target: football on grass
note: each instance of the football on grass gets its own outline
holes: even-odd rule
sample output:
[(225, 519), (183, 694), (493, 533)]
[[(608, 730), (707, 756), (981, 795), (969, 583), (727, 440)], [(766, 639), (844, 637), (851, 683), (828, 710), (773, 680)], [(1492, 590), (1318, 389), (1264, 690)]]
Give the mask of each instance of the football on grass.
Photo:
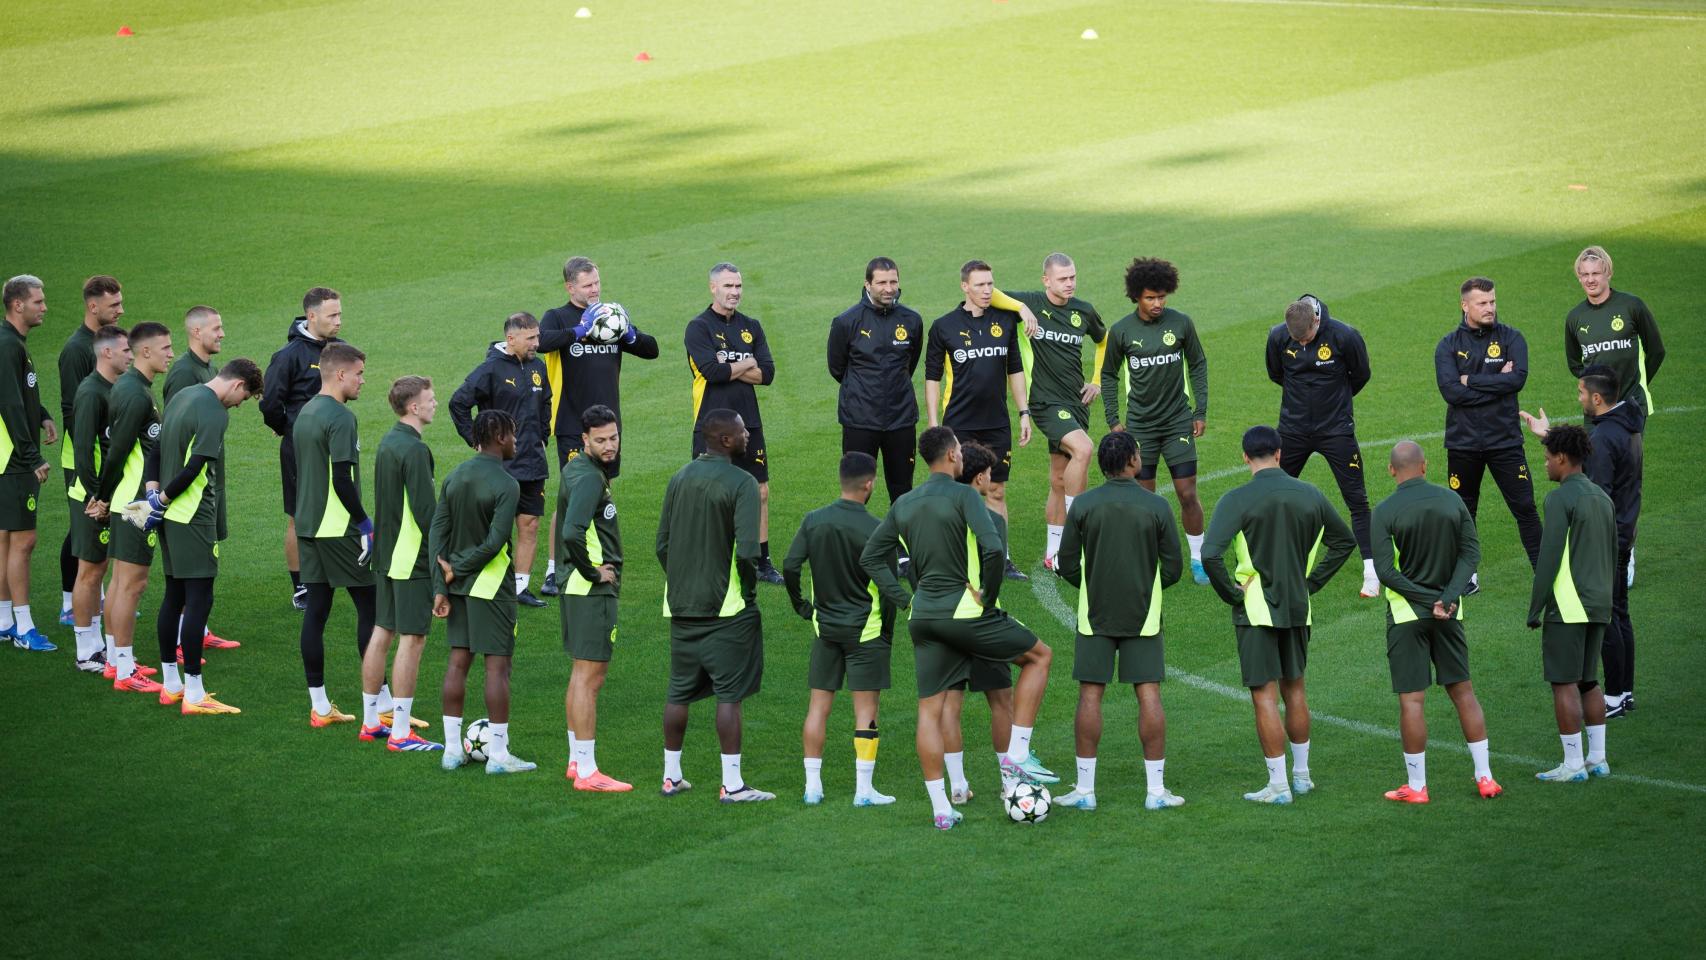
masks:
[(489, 758), (487, 752), (491, 739), (491, 724), (489, 719), (483, 718), (474, 721), (465, 728), (462, 745), (466, 755), (471, 761), (484, 762)]
[(1010, 820), (1016, 823), (1029, 824), (1039, 823), (1046, 819), (1052, 804), (1052, 797), (1043, 785), (1019, 782), (1003, 791), (1003, 803)]

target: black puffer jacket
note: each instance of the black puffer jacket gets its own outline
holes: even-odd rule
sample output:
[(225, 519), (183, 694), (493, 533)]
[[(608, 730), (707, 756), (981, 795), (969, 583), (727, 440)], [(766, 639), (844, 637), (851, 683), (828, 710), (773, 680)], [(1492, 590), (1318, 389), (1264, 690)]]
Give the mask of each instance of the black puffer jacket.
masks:
[(465, 442), (473, 446), (474, 410), (500, 410), (509, 414), (516, 423), (516, 457), (505, 464), (506, 471), (519, 481), (542, 480), (548, 476), (548, 467), (544, 452), (551, 420), (551, 390), (543, 361), (536, 355), (523, 363), (510, 353), (505, 342), (499, 341), (492, 344), (483, 363), (474, 369), (451, 397), (450, 410), (455, 429)]
[(843, 426), (876, 431), (890, 431), (914, 426), (920, 418), (912, 380), (925, 346), (921, 315), (900, 303), (881, 311), (862, 293), (859, 302), (832, 320), (828, 338), (827, 359), (830, 375), (839, 383), (838, 420)]
[(1369, 381), (1371, 374), (1368, 353), (1359, 331), (1332, 318), (1325, 303), (1320, 303), (1320, 322), (1314, 338), (1306, 345), (1297, 343), (1283, 322), (1270, 330), (1266, 348), (1266, 362), (1269, 379), (1283, 387), (1278, 430), (1282, 435), (1298, 437), (1328, 437), (1355, 434), (1353, 398)]
[[(1523, 429), (1519, 416), (1519, 392), (1525, 384), (1529, 368), (1526, 341), (1519, 331), (1499, 321), (1485, 329), (1471, 327), (1466, 320), (1460, 320), (1460, 325), (1437, 344), (1435, 358), (1437, 387), (1447, 404), (1444, 443), (1447, 450), (1480, 451), (1499, 450), (1523, 445)], [(1507, 362), (1512, 368), (1509, 373), (1502, 372)]]
[(273, 354), (264, 375), (264, 387), (260, 407), (265, 424), (289, 444), (294, 421), (301, 407), (321, 391), (319, 360), (325, 344), (344, 342), (338, 337), (320, 340), (309, 335), (305, 317), (296, 317), (288, 328), (286, 345)]
[(1622, 401), (1600, 416), (1589, 418), (1592, 451), (1584, 465), (1584, 472), (1611, 497), (1614, 506), (1619, 551), (1633, 547), (1642, 497), (1643, 455), (1643, 413), (1632, 401)]

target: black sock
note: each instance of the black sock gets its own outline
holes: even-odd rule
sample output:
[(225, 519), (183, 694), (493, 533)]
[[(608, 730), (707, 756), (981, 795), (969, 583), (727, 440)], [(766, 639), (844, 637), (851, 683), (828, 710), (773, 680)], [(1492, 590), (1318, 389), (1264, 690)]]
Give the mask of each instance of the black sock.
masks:
[(293, 591), (299, 589), (302, 584), (300, 572), (299, 570), (288, 571), (293, 584)]
[(761, 559), (763, 564), (769, 565), (771, 562), (769, 543), (767, 540), (760, 543), (761, 551)]

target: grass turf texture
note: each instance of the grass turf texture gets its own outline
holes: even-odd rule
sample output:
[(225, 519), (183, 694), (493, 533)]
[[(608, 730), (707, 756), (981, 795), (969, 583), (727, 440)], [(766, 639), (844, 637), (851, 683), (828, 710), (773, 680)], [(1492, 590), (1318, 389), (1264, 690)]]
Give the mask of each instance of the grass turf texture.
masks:
[[(626, 366), (624, 475), (615, 488), (630, 557), (616, 660), (601, 704), (600, 765), (638, 785), (631, 798), (575, 795), (561, 779), (563, 659), (553, 611), (522, 611), (511, 740), (541, 771), (501, 781), (356, 744), (353, 727), (309, 731), (280, 540), (275, 441), (248, 405), (229, 433), (234, 510), (212, 625), (246, 647), (209, 655), (209, 687), (246, 712), (236, 720), (190, 721), (73, 673), (68, 629), (55, 656), (5, 655), (0, 696), (22, 741), (3, 756), (5, 954), (31, 957), (149, 955), (186, 944), (232, 956), (351, 954), (556, 956), (579, 945), (605, 953), (904, 954), (952, 944), (973, 955), (1024, 939), (1066, 953), (1102, 952), (1125, 938), (1188, 953), (1532, 955), (1541, 941), (1617, 944), (1646, 956), (1684, 955), (1701, 931), (1706, 793), (1627, 777), (1706, 785), (1705, 724), (1691, 681), (1705, 668), (1689, 583), (1706, 510), (1688, 437), (1702, 399), (1699, 309), (1706, 215), (1698, 133), (1706, 116), (1700, 5), (1662, 2), (1467, 9), (1236, 3), (688, 4), (599, 5), (585, 22), (562, 4), (138, 3), (118, 16), (96, 5), (28, 3), (0, 46), (9, 139), (0, 152), (0, 267), (45, 277), (51, 312), (30, 343), (55, 411), (54, 356), (79, 315), (76, 286), (93, 271), (124, 280), (129, 320), (177, 321), (197, 301), (223, 310), (227, 357), (269, 357), (309, 284), (343, 291), (347, 337), (369, 352), (367, 397), (357, 405), (368, 452), (391, 423), (383, 388), (402, 373), (429, 373), (446, 399), (511, 310), (560, 304), (557, 269), (570, 252), (599, 260), (607, 293), (664, 344), (663, 360)], [(1440, 480), (1442, 404), (1431, 384), (1431, 345), (1456, 322), (1456, 284), (1474, 272), (1498, 279), (1503, 317), (1527, 333), (1533, 365), (1524, 407), (1573, 414), (1574, 387), (1560, 355), (1561, 316), (1580, 298), (1569, 263), (1586, 242), (1603, 242), (1664, 325), (1670, 349), (1652, 420), (1634, 613), (1640, 638), (1640, 713), (1610, 726), (1611, 781), (1557, 788), (1531, 779), (1559, 753), (1535, 635), (1522, 627), (1531, 576), (1491, 483), (1482, 515), (1484, 593), (1467, 606), (1475, 670), (1506, 799), (1477, 801), (1446, 697), (1430, 696), (1432, 806), (1404, 809), (1378, 797), (1403, 777), (1394, 727), (1378, 603), (1357, 600), (1354, 565), (1318, 597), (1310, 680), (1315, 726), (1316, 792), (1288, 809), (1258, 809), (1237, 799), (1263, 776), (1246, 704), (1176, 674), (1237, 685), (1229, 612), (1203, 587), (1168, 592), (1169, 785), (1192, 802), (1167, 815), (1144, 813), (1133, 702), (1110, 693), (1095, 815), (1062, 809), (1036, 830), (1005, 824), (980, 701), (967, 707), (968, 761), (978, 795), (961, 830), (933, 833), (912, 747), (911, 655), (899, 639), (876, 783), (901, 798), (889, 811), (852, 810), (849, 702), (832, 717), (823, 808), (798, 804), (807, 627), (766, 587), (767, 685), (746, 707), (745, 773), (782, 799), (757, 809), (720, 809), (710, 709), (697, 708), (685, 755), (693, 795), (655, 797), (667, 647), (651, 539), (663, 483), (688, 452), (681, 326), (705, 304), (704, 269), (725, 257), (745, 267), (747, 311), (765, 321), (781, 373), (762, 396), (773, 471), (773, 552), (780, 558), (798, 517), (835, 495), (834, 389), (821, 364), (825, 321), (853, 300), (868, 256), (899, 259), (909, 302), (930, 319), (958, 302), (955, 268), (970, 255), (992, 260), (1003, 287), (1032, 288), (1042, 255), (1061, 248), (1077, 257), (1082, 294), (1118, 318), (1121, 265), (1134, 254), (1169, 256), (1184, 274), (1174, 305), (1197, 318), (1211, 361), (1210, 431), (1200, 444), (1207, 505), (1238, 480), (1237, 433), (1274, 415), (1279, 393), (1261, 374), (1262, 337), (1287, 301), (1307, 288), (1368, 336), (1376, 378), (1357, 403), (1373, 499), (1390, 492), (1381, 439), (1422, 435)], [(1050, 611), (1073, 592), (1045, 581), (1002, 598), (1061, 653), (1038, 728), (1037, 751), (1071, 780), (1071, 634)], [(1045, 452), (1040, 440), (1015, 456), (1014, 556), (1029, 567), (1041, 553)], [(38, 621), (52, 624), (64, 508), (57, 471), (45, 487), (33, 593)], [(329, 690), (347, 709), (360, 706), (350, 608), (340, 600), (328, 632)], [(444, 654), (438, 625), (423, 665), (419, 713), (435, 721)], [(442, 409), (428, 435), (444, 472), (465, 455)], [(152, 661), (157, 584), (144, 602), (138, 649)], [(1305, 475), (1338, 496), (1319, 459)]]

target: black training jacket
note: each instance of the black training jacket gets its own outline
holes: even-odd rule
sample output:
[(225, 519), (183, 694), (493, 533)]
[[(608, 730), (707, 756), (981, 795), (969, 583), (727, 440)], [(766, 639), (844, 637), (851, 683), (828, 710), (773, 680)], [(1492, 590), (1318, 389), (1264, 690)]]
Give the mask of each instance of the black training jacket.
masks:
[(1266, 362), (1269, 379), (1282, 387), (1282, 402), (1278, 427), (1280, 434), (1299, 437), (1328, 437), (1354, 434), (1353, 397), (1370, 381), (1371, 371), (1366, 346), (1359, 331), (1331, 317), (1326, 304), (1322, 302), (1319, 328), (1310, 343), (1304, 346), (1292, 338), (1285, 323), (1274, 326), (1267, 337)]
[(1584, 464), (1584, 472), (1610, 496), (1614, 507), (1619, 551), (1630, 548), (1634, 543), (1642, 496), (1643, 454), (1643, 412), (1633, 401), (1622, 401), (1602, 415), (1590, 418), (1592, 451)]
[[(1473, 328), (1463, 319), (1458, 327), (1440, 341), (1435, 352), (1436, 382), (1446, 404), (1444, 444), (1447, 450), (1478, 451), (1498, 450), (1523, 446), (1523, 429), (1519, 416), (1519, 395), (1528, 374), (1528, 353), (1524, 336), (1514, 328), (1497, 321), (1488, 329)], [(1513, 366), (1512, 373), (1500, 373), (1507, 361)], [(1459, 381), (1462, 375), (1468, 375), (1467, 385)]]
[(549, 434), (551, 414), (551, 391), (544, 362), (536, 355), (524, 363), (511, 354), (505, 342), (499, 341), (491, 345), (484, 361), (472, 371), (450, 399), (450, 412), (456, 431), (466, 443), (473, 447), (474, 410), (500, 410), (509, 414), (516, 422), (516, 457), (504, 464), (508, 473), (519, 481), (543, 480), (549, 475), (544, 450)]
[(305, 317), (297, 317), (289, 325), (286, 345), (273, 354), (264, 375), (264, 386), (260, 407), (265, 424), (289, 444), (294, 421), (301, 407), (321, 391), (319, 359), (325, 344), (343, 342), (339, 337), (319, 341), (308, 334)]
[(838, 420), (844, 426), (873, 431), (888, 431), (915, 426), (919, 418), (913, 378), (925, 346), (922, 316), (902, 304), (880, 311), (862, 291), (859, 302), (833, 319), (828, 336), (827, 361), (830, 374), (839, 383)]

